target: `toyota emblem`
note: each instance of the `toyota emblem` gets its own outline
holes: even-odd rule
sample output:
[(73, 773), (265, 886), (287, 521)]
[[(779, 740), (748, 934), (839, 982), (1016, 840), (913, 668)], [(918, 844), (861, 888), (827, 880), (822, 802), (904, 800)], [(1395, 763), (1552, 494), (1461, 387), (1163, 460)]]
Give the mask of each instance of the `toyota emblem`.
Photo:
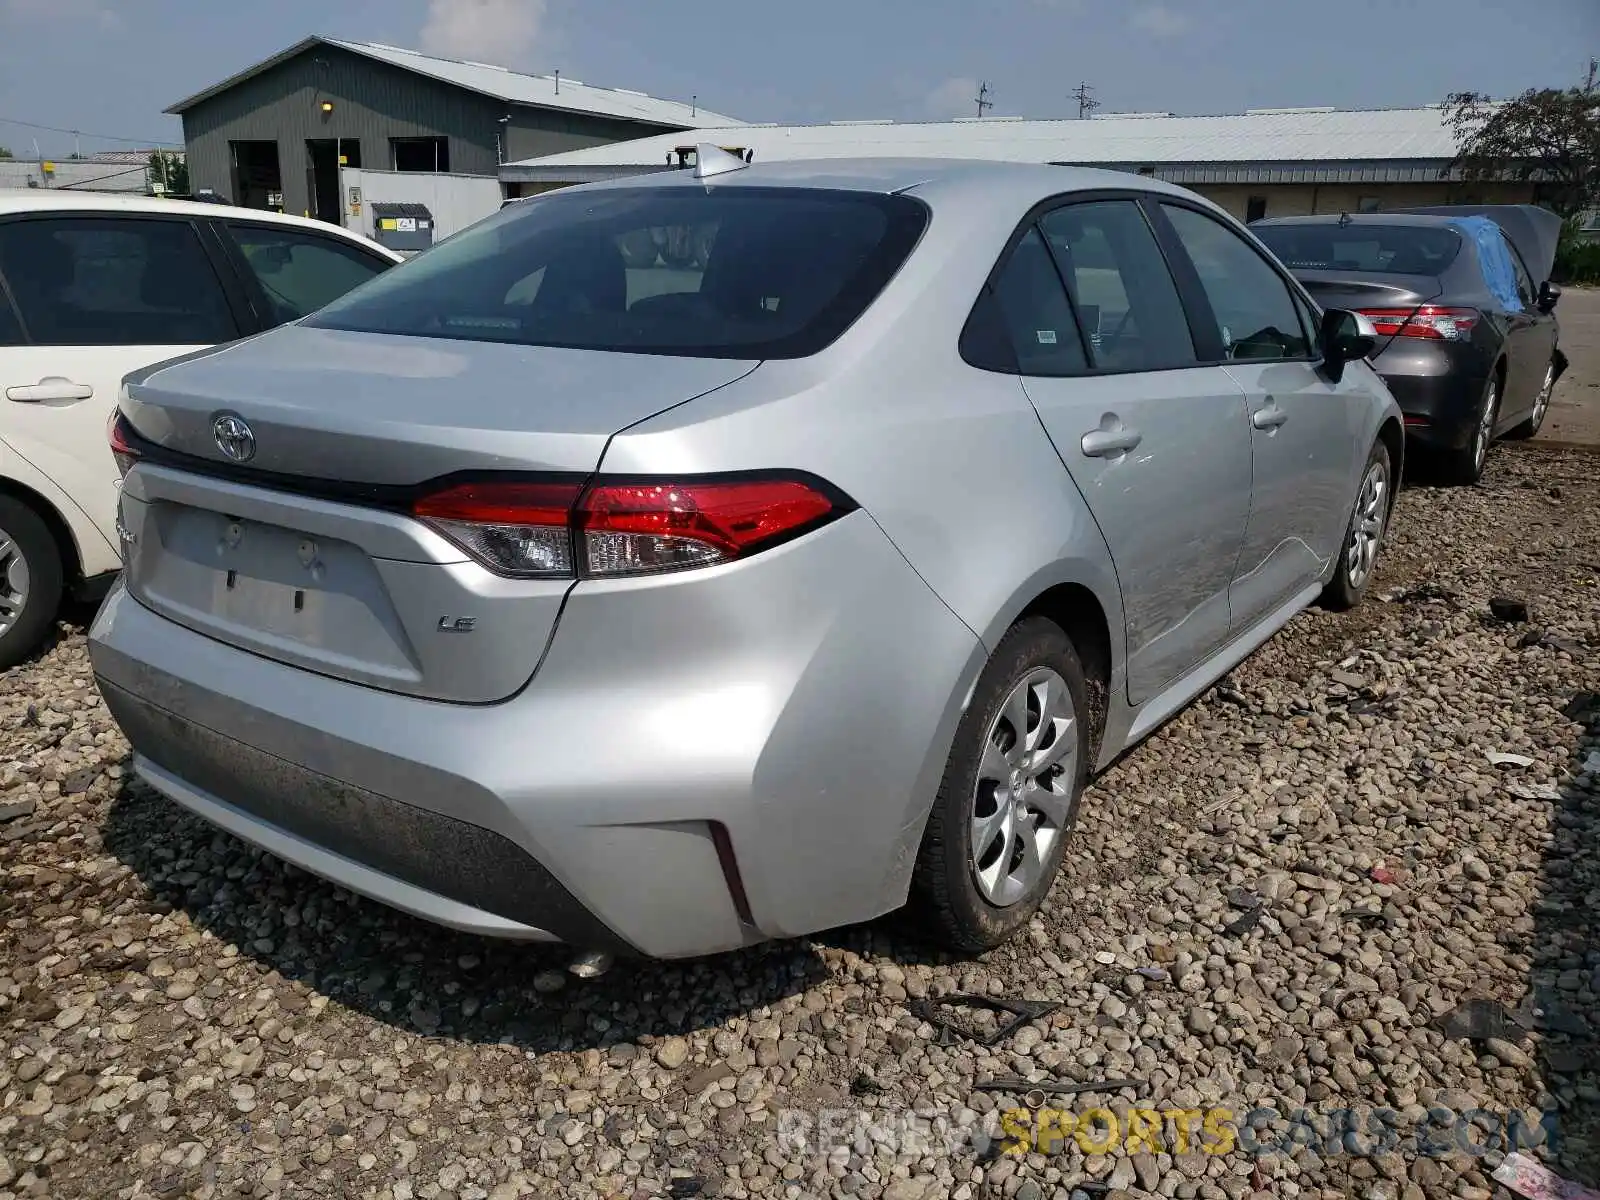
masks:
[(223, 415), (216, 418), (213, 424), (214, 439), (221, 453), (233, 462), (245, 463), (254, 457), (256, 446), (255, 436), (248, 424), (240, 417), (232, 415)]

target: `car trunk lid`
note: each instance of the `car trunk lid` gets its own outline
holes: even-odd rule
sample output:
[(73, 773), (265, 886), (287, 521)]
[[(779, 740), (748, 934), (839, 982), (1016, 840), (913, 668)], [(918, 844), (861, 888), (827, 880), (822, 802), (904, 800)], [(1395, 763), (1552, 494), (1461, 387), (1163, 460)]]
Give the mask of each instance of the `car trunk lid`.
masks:
[[(398, 337), (293, 328), (131, 376), (122, 408), (142, 456), (125, 479), (122, 518), (129, 590), (142, 604), (197, 632), (271, 659), (360, 684), (445, 701), (484, 704), (510, 696), (533, 677), (572, 580), (507, 578), (490, 572), (440, 532), (409, 515), (410, 502), (438, 478), (498, 472), (591, 475), (610, 436), (630, 425), (727, 384), (756, 368), (752, 363)], [(249, 425), (254, 453), (243, 464), (229, 460), (214, 425), (228, 415)]]
[[(1422, 306), (1436, 300), (1443, 293), (1439, 280), (1431, 276), (1304, 270), (1293, 270), (1296, 277), (1325, 309), (1334, 308), (1365, 312), (1377, 310), (1412, 315)], [(1389, 345), (1395, 334), (1379, 335), (1374, 357)]]

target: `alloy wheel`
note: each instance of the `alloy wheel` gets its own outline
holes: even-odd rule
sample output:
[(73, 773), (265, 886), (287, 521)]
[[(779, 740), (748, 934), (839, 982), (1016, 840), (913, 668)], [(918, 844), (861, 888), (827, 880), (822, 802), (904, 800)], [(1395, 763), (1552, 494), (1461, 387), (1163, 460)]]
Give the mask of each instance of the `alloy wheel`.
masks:
[(1381, 544), (1388, 509), (1389, 493), (1388, 467), (1384, 461), (1377, 461), (1370, 464), (1361, 484), (1351, 525), (1349, 542), (1346, 549), (1346, 569), (1350, 586), (1357, 591), (1364, 586), (1374, 567)]
[(4, 530), (0, 530), (0, 635), (9, 632), (21, 615), (27, 603), (30, 585), (30, 570), (27, 562), (15, 540)]
[(973, 795), (971, 819), (971, 866), (981, 896), (996, 907), (1007, 907), (1030, 897), (1045, 875), (1056, 848), (1070, 822), (1073, 788), (1078, 773), (1079, 728), (1072, 697), (1064, 678), (1056, 670), (1042, 666), (1029, 671), (1008, 693), (985, 737)]
[(1489, 447), (1491, 442), (1498, 404), (1498, 383), (1491, 379), (1475, 434), (1473, 451), (1475, 473), (1481, 473), (1485, 464)]
[(1555, 366), (1552, 362), (1548, 367), (1540, 390), (1537, 397), (1529, 422), (1529, 426), (1534, 432), (1538, 431), (1547, 412), (1552, 397), (1555, 380)]

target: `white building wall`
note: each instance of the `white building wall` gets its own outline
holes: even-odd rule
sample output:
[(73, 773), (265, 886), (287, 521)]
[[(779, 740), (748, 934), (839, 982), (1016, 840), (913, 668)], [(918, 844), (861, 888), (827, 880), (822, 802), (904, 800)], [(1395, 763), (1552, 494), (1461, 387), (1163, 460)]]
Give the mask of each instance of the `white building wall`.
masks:
[[(502, 201), (502, 187), (494, 177), (436, 173), (399, 172), (369, 169), (343, 168), (341, 172), (341, 191), (345, 226), (370, 238), (375, 234), (371, 207), (373, 203), (418, 203), (427, 207), (435, 220), (434, 243), (498, 211)], [(352, 203), (352, 189), (359, 189), (360, 207)]]

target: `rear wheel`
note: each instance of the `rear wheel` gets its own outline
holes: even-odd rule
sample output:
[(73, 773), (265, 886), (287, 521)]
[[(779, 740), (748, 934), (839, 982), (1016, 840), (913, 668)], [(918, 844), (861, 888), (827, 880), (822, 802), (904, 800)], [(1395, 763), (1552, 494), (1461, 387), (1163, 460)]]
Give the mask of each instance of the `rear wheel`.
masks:
[(1556, 367), (1554, 359), (1548, 364), (1540, 389), (1529, 417), (1506, 434), (1507, 438), (1521, 440), (1534, 437), (1539, 431), (1548, 413), (1556, 379)]
[(1500, 399), (1500, 383), (1498, 374), (1493, 374), (1486, 385), (1483, 397), (1474, 415), (1472, 432), (1466, 446), (1449, 452), (1442, 463), (1448, 482), (1463, 486), (1476, 484), (1481, 477), (1486, 464), (1488, 451), (1493, 439), (1493, 429), (1498, 418)]
[(944, 778), (929, 819), (914, 876), (915, 902), (940, 942), (959, 953), (980, 953), (998, 946), (1027, 923), (1046, 895), (1058, 871), (1088, 773), (1087, 686), (1074, 645), (1057, 625), (1043, 618), (1028, 618), (1011, 628), (986, 666), (958, 728)]
[(1337, 612), (1355, 608), (1363, 600), (1374, 573), (1378, 554), (1385, 537), (1392, 504), (1393, 475), (1389, 453), (1383, 441), (1375, 443), (1363, 472), (1334, 577), (1326, 587), (1321, 599), (1322, 605)]
[(33, 509), (10, 497), (0, 495), (0, 669), (9, 668), (24, 660), (42, 645), (58, 609), (63, 591), (63, 567), (55, 541), (43, 521)]

